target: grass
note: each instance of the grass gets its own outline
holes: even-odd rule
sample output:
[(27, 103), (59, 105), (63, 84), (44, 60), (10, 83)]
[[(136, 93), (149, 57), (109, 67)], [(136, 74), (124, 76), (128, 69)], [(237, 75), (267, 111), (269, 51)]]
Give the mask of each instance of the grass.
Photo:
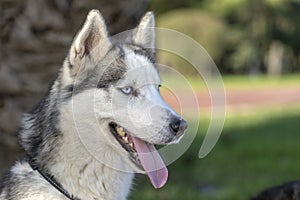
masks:
[(129, 199), (136, 200), (140, 199), (147, 200), (195, 199), (216, 200), (214, 199), (227, 200), (238, 200), (249, 199), (257, 194), (262, 190), (275, 185), (300, 178), (300, 144), (300, 136), (299, 132), (300, 128), (300, 106), (286, 109), (274, 109), (258, 111), (249, 115), (239, 114), (235, 113), (228, 116), (221, 136), (217, 144), (211, 153), (203, 159), (198, 159), (197, 155), (204, 136), (208, 121), (205, 117), (201, 123), (201, 127), (193, 143), (181, 158), (169, 166), (170, 177), (166, 186), (158, 190), (154, 190), (146, 176), (139, 176), (136, 181), (135, 189)]
[(258, 76), (229, 76), (223, 76), (223, 80), (226, 87), (231, 88), (252, 88), (273, 87), (292, 86), (299, 87), (300, 85), (300, 74), (289, 74), (291, 75), (277, 76), (279, 77), (273, 76), (268, 76), (264, 75)]
[[(248, 89), (259, 88), (261, 89), (271, 87), (300, 87), (300, 74), (293, 74), (287, 75), (277, 77), (267, 76), (266, 75), (254, 76), (229, 75), (222, 76), (223, 82), (226, 89)], [(166, 74), (162, 74), (163, 83), (168, 83), (166, 84), (176, 88), (185, 89), (189, 86), (183, 82), (180, 84), (178, 83), (178, 79), (173, 77)], [(205, 82), (199, 77), (186, 77), (189, 83), (195, 90), (200, 89), (206, 89)]]

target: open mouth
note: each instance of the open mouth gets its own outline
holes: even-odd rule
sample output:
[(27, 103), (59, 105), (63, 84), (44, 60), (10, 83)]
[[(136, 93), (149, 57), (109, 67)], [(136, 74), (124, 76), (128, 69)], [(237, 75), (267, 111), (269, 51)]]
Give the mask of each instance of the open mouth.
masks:
[(112, 133), (121, 146), (130, 154), (130, 158), (138, 167), (143, 169), (147, 174), (152, 184), (156, 188), (160, 188), (164, 186), (167, 180), (168, 176), (168, 172), (166, 167), (162, 159), (154, 146), (154, 145), (135, 137), (128, 131), (123, 127), (113, 122), (110, 122), (109, 126)]
[(132, 155), (136, 153), (136, 152), (132, 138), (132, 136), (122, 127), (118, 125), (117, 124), (112, 122), (112, 123), (108, 124), (110, 125), (111, 132), (112, 132), (114, 136), (123, 148), (127, 151)]

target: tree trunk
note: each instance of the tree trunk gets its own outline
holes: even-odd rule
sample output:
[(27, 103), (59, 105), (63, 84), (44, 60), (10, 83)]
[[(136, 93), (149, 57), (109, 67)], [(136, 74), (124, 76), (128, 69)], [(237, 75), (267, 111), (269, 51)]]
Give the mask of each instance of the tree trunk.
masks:
[(267, 59), (267, 71), (269, 75), (278, 76), (282, 74), (283, 66), (284, 49), (283, 44), (277, 41), (273, 41), (270, 46)]

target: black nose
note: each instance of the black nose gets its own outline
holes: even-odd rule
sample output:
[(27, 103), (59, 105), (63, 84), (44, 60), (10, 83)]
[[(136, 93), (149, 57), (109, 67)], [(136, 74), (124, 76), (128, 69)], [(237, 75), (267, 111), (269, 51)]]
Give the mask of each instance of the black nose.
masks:
[(176, 118), (177, 119), (173, 119), (171, 123), (169, 125), (170, 128), (175, 135), (179, 132), (183, 132), (187, 127), (187, 123), (184, 119), (180, 119)]

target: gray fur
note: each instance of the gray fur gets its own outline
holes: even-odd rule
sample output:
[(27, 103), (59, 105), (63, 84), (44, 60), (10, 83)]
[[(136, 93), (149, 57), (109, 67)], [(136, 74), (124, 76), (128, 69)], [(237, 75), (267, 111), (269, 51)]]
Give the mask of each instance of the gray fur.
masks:
[[(108, 123), (113, 120), (105, 103), (110, 104), (114, 98), (112, 95), (114, 90), (122, 98), (121, 94), (118, 90), (119, 84), (131, 80), (126, 73), (133, 67), (128, 64), (137, 65), (148, 65), (142, 72), (146, 74), (148, 78), (158, 81), (157, 69), (155, 69), (154, 51), (149, 52), (143, 44), (148, 44), (153, 35), (143, 32), (137, 31), (138, 39), (133, 39), (133, 43), (113, 42), (107, 38), (105, 23), (98, 11), (92, 10), (88, 16), (83, 28), (75, 38), (67, 57), (48, 93), (33, 111), (24, 116), (21, 129), (19, 133), (20, 143), (27, 156), (21, 161), (17, 162), (6, 175), (0, 187), (0, 200), (39, 200), (48, 199), (63, 200), (67, 198), (50, 184), (36, 169), (37, 168), (48, 175), (71, 194), (81, 199), (125, 200), (130, 188), (134, 172), (140, 172), (129, 158), (129, 154), (116, 142), (109, 130)], [(162, 123), (157, 123), (157, 131), (158, 135), (144, 136), (147, 141), (159, 144), (164, 144), (177, 140), (183, 132), (185, 126), (180, 134), (175, 136), (170, 133), (169, 127)], [(94, 129), (90, 113), (91, 106), (89, 95), (97, 91), (98, 98), (96, 103), (99, 114), (99, 120), (101, 131)], [(161, 98), (157, 97), (157, 102), (164, 106), (158, 112), (158, 121), (164, 120), (168, 123), (174, 118), (180, 118), (177, 114), (163, 102)], [(119, 171), (96, 160), (83, 144), (85, 140), (95, 148), (105, 161), (121, 166), (123, 171)], [(148, 13), (142, 21), (138, 28), (154, 24), (154, 17)], [(73, 121), (72, 116), (77, 115), (72, 108), (72, 101), (79, 103), (75, 109), (79, 110), (79, 124)], [(135, 99), (142, 99), (148, 95), (139, 87), (134, 95)], [(83, 125), (83, 135), (78, 134), (75, 129)], [(106, 136), (113, 143), (118, 145), (112, 146), (104, 140)], [(127, 115), (122, 117), (120, 123), (125, 123)], [(142, 81), (138, 74), (131, 78)], [(144, 104), (151, 104), (147, 99)], [(143, 36), (142, 34), (146, 34), (145, 43)]]

